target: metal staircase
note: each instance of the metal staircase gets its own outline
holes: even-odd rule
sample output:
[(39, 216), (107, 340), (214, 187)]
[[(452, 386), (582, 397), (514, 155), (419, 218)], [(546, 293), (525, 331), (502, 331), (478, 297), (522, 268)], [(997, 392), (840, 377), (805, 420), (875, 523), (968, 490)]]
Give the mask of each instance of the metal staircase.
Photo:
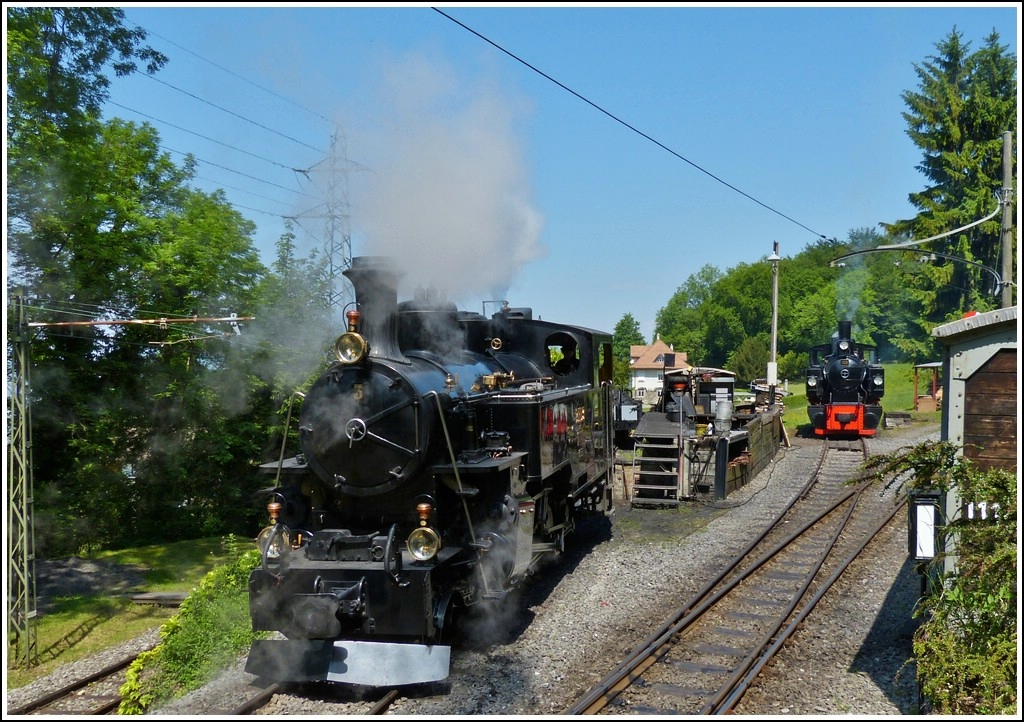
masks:
[(682, 456), (678, 437), (646, 437), (635, 442), (633, 465), (633, 481), (631, 499), (631, 506), (678, 506), (684, 495), (685, 464), (681, 464)]

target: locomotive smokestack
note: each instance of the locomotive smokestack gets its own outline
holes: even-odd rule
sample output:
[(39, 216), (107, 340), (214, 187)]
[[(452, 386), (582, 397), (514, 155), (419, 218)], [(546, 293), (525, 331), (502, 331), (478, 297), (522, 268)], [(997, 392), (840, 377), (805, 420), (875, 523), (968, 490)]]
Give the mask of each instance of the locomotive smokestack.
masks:
[(401, 273), (393, 259), (382, 256), (353, 257), (351, 267), (343, 272), (353, 285), (356, 303), (361, 314), (360, 334), (369, 342), (369, 356), (395, 359), (403, 359), (397, 340), (397, 286)]
[(838, 327), (838, 337), (841, 339), (852, 339), (851, 332), (852, 334), (852, 321), (847, 320), (845, 321), (840, 321)]

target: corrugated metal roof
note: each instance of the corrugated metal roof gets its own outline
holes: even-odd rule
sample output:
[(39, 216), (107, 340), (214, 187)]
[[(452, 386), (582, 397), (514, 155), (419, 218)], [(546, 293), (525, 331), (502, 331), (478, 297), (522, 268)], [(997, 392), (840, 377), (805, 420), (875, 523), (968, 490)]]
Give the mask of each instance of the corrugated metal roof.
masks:
[(1000, 323), (1017, 320), (1017, 306), (1013, 306), (968, 316), (933, 328), (931, 334), (937, 338), (947, 338), (967, 331), (980, 329)]

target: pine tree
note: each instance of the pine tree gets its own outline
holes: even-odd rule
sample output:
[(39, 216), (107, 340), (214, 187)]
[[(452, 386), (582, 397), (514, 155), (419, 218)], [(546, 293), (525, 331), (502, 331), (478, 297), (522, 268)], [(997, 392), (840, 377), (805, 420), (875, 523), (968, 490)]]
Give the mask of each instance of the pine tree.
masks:
[[(924, 190), (910, 194), (909, 201), (921, 211), (916, 217), (883, 225), (896, 239), (915, 240), (942, 236), (921, 246), (921, 257), (932, 263), (914, 291), (924, 309), (930, 326), (959, 316), (968, 309), (989, 310), (999, 303), (994, 277), (976, 264), (992, 269), (999, 268), (1000, 220), (1002, 174), (1002, 135), (1007, 131), (1016, 132), (1016, 60), (993, 29), (980, 50), (974, 53), (955, 26), (950, 35), (935, 45), (938, 53), (914, 68), (920, 81), (918, 89), (902, 93), (908, 110), (903, 113), (911, 140), (924, 152), (918, 168), (930, 182)], [(971, 225), (990, 215), (990, 219), (977, 225)]]

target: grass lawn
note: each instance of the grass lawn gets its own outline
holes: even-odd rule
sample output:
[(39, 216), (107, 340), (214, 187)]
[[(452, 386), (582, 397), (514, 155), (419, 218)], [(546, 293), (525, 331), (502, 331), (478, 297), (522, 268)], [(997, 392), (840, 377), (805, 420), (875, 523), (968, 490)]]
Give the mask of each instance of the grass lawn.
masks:
[[(18, 656), (12, 647), (8, 647), (7, 689), (22, 687), (37, 678), (48, 674), (61, 665), (78, 660), (137, 636), (162, 624), (176, 613), (176, 609), (132, 602), (129, 596), (112, 596), (98, 589), (96, 594), (71, 594), (55, 597), (46, 611), (37, 615), (35, 628), (37, 657), (36, 664), (27, 669), (11, 662)], [(144, 571), (146, 592), (190, 592), (206, 574), (226, 557), (219, 537), (86, 555), (86, 559), (104, 564), (133, 566)]]

